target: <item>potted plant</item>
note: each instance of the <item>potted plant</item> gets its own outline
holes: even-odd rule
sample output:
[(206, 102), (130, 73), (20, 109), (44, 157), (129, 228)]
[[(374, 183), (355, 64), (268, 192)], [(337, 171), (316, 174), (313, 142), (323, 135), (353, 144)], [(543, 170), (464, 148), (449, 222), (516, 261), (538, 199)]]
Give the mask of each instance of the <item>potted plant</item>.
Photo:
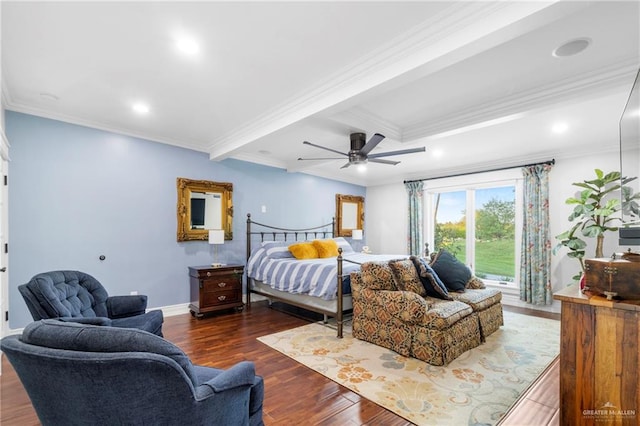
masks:
[(619, 190), (622, 188), (625, 198), (625, 203), (640, 199), (640, 193), (633, 194), (632, 189), (624, 185), (638, 177), (627, 177), (621, 178), (621, 173), (616, 171), (605, 174), (601, 169), (595, 169), (596, 179), (588, 180), (571, 184), (582, 189), (577, 196), (568, 198), (565, 202), (571, 205), (575, 205), (573, 210), (568, 219), (572, 225), (570, 229), (555, 237), (560, 241), (553, 251), (554, 255), (562, 247), (568, 248), (568, 256), (579, 261), (581, 269), (580, 273), (572, 277), (577, 282), (585, 271), (584, 258), (587, 244), (583, 237), (596, 238), (595, 258), (603, 258), (603, 246), (605, 233), (609, 231), (617, 231), (616, 222), (620, 222), (620, 218), (615, 214), (622, 209)]

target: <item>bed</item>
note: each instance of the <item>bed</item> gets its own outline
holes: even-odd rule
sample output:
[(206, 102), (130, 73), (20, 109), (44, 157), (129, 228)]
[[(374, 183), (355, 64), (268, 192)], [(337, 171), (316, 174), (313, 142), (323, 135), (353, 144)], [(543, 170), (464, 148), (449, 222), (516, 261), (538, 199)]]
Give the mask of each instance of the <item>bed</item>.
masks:
[[(349, 277), (351, 272), (359, 270), (361, 264), (367, 261), (396, 259), (398, 255), (376, 255), (356, 253), (347, 240), (341, 237), (334, 237), (335, 221), (315, 227), (299, 229), (285, 228), (262, 224), (252, 220), (251, 215), (247, 214), (246, 236), (247, 240), (247, 308), (251, 307), (251, 294), (256, 294), (266, 297), (270, 302), (278, 301), (324, 315), (326, 321), (328, 317), (336, 318), (337, 336), (341, 338), (343, 334), (343, 320), (344, 312), (352, 309)], [(296, 242), (333, 239), (338, 244), (338, 256), (318, 259), (299, 260), (293, 257), (288, 247)]]

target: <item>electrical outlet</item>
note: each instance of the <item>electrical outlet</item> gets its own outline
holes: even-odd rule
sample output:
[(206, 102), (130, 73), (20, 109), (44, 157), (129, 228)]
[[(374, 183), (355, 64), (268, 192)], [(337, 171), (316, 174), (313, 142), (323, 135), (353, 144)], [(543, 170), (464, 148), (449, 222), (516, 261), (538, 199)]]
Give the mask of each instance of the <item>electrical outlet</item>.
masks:
[(138, 292), (136, 291), (132, 291), (131, 290), (130, 295), (138, 295)]

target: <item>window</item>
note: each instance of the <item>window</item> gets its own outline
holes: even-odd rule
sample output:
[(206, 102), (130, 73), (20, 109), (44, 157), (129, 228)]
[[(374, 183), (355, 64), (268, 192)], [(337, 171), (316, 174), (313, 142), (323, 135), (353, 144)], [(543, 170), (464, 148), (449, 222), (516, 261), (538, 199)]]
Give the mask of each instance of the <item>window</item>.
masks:
[(461, 261), (469, 266), (475, 274), (489, 284), (498, 284), (502, 286), (517, 287), (518, 282), (522, 216), (521, 199), (521, 179), (509, 179), (486, 183), (477, 183), (426, 189), (426, 227), (428, 234), (426, 239), (433, 252), (443, 248), (451, 252)]

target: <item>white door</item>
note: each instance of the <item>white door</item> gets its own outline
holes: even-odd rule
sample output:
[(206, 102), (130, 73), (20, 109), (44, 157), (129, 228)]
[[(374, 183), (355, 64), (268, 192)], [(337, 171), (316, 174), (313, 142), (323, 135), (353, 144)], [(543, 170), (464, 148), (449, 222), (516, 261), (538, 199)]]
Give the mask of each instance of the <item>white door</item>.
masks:
[(9, 308), (8, 303), (8, 273), (7, 269), (8, 261), (8, 254), (7, 250), (8, 238), (8, 163), (8, 144), (3, 131), (0, 137), (1, 141), (0, 150), (0, 316), (0, 337), (4, 337), (9, 331), (9, 324), (7, 314)]

